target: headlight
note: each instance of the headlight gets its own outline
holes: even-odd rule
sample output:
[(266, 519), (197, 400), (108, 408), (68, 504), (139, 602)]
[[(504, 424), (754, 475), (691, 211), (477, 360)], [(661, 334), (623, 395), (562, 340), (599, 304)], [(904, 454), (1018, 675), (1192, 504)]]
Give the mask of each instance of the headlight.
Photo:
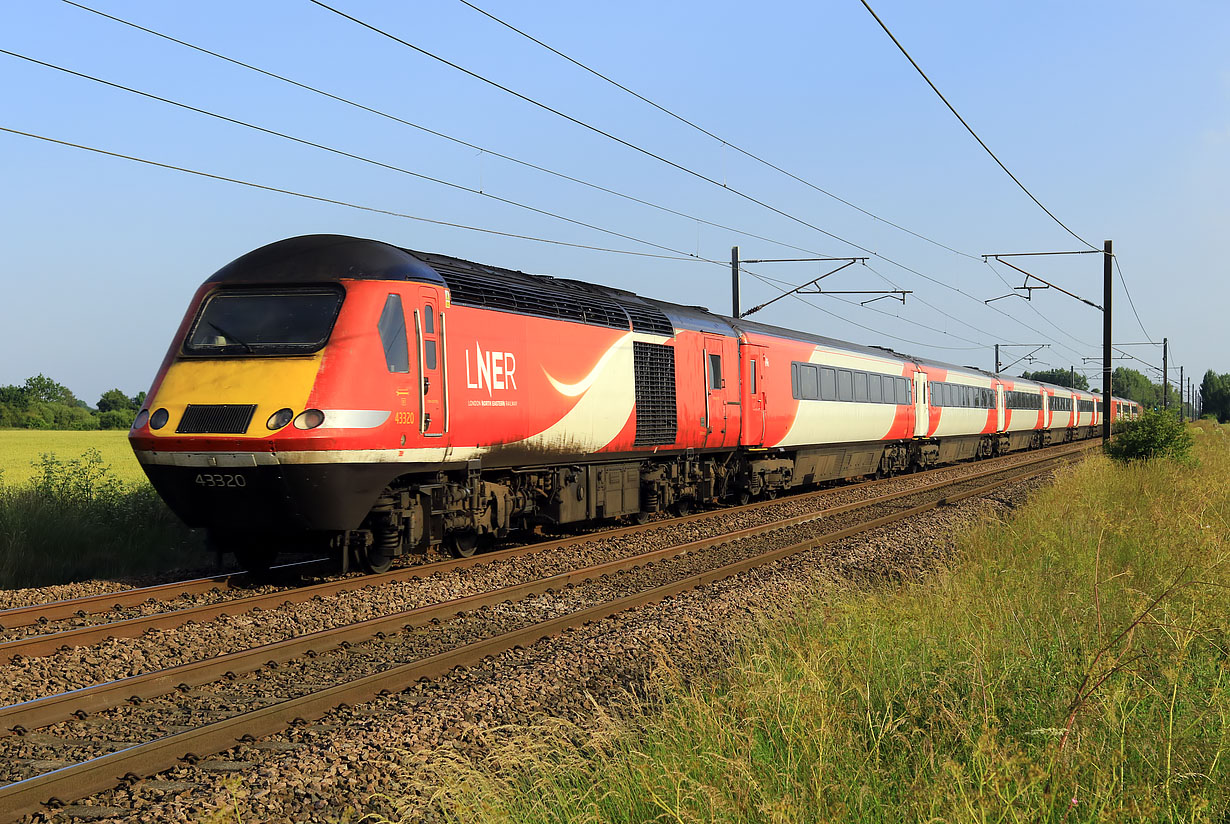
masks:
[(164, 408), (159, 408), (150, 416), (149, 423), (151, 428), (155, 430), (160, 429), (166, 425), (169, 419), (169, 412)]
[(150, 415), (148, 409), (142, 409), (137, 415), (131, 428), (135, 430), (141, 429), (149, 421)]
[(267, 422), (267, 428), (271, 430), (278, 430), (284, 427), (290, 423), (294, 416), (293, 411), (289, 408), (283, 408), (271, 415)]
[(308, 430), (316, 428), (322, 425), (325, 417), (323, 411), (316, 409), (307, 409), (294, 418), (294, 423), (295, 427), (303, 430)]

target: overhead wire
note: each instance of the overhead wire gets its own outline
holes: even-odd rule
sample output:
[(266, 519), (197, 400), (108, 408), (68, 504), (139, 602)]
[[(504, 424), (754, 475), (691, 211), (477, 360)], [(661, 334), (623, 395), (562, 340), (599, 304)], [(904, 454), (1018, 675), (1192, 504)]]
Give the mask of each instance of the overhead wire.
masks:
[[(2, 53), (81, 78), (106, 85), (130, 93), (135, 94), (201, 114), (216, 118), (285, 139), (366, 162), (421, 178), (425, 180), (494, 199), (498, 201), (523, 208), (622, 238), (646, 244), (679, 255), (688, 254), (673, 248), (576, 220), (545, 210), (448, 181), (415, 172), (331, 147), (320, 144), (213, 112), (126, 86), (10, 51), (0, 49)], [(95, 10), (71, 0), (63, 0), (68, 4), (86, 11), (94, 12), (102, 16), (183, 45), (284, 81), (322, 94), (333, 99), (348, 103), (352, 102), (331, 94), (249, 65), (146, 28)], [(938, 308), (919, 297), (920, 301), (955, 321), (964, 323), (982, 334), (991, 334)], [(932, 328), (916, 321), (869, 307), (863, 307), (935, 332)], [(814, 254), (820, 254), (815, 251), (760, 236), (755, 236), (767, 241)], [(353, 104), (365, 110), (380, 114), (385, 114), (359, 104)], [(749, 236), (755, 235), (728, 227), (720, 227)], [(680, 215), (703, 222), (708, 222), (690, 215), (674, 212)], [(421, 128), (413, 124), (390, 115), (386, 115), (406, 124)], [(968, 342), (973, 342), (966, 338), (956, 336)], [(644, 201), (638, 201), (651, 205), (655, 205)], [(483, 148), (467, 144), (474, 148)], [(440, 134), (429, 129), (434, 134)]]
[[(697, 259), (707, 263), (726, 264), (701, 258), (678, 249), (631, 235), (567, 217), (563, 215), (469, 187), (301, 138), (117, 83), (1, 48), (0, 53), (73, 76), (233, 124), (241, 126), (266, 134), (390, 170), (522, 208), (546, 216), (671, 253), (679, 259)], [(910, 319), (900, 318), (906, 322), (928, 328)], [(580, 248), (599, 248), (581, 244), (570, 244)], [(670, 256), (659, 255), (664, 259), (674, 259)], [(872, 307), (863, 307), (876, 312)], [(125, 155), (126, 159), (136, 159)], [(857, 324), (861, 328), (870, 328)], [(925, 345), (911, 341), (917, 345)]]
[(733, 142), (722, 137), (655, 101), (602, 73), (484, 9), (467, 0), (458, 0), (464, 5), (558, 56), (588, 73), (619, 89), (667, 115), (729, 148), (856, 211), (919, 239), (956, 254), (976, 260), (977, 256), (967, 253), (889, 220), (853, 203)]
[[(1096, 344), (1079, 339), (1069, 331), (1063, 327), (1055, 323), (1048, 317), (1034, 306), (1031, 300), (1027, 300), (1026, 303), (1032, 311), (1054, 328), (1081, 346), (1096, 348)], [(984, 260), (984, 262), (1004, 285), (1008, 289), (1015, 291), (1015, 289), (1007, 279), (1003, 277), (1002, 273), (991, 264), (990, 260)], [(1069, 349), (1070, 353), (1075, 351)]]
[[(275, 136), (303, 144), (315, 148), (334, 153), (339, 155), (369, 163), (391, 170), (407, 174), (435, 183), (493, 199), (493, 200), (526, 209), (550, 217), (561, 220), (590, 229), (608, 234), (638, 243), (642, 243), (661, 250), (670, 252), (680, 257), (673, 257), (669, 255), (657, 255), (640, 253), (645, 257), (655, 257), (665, 259), (678, 259), (683, 260), (690, 259), (694, 259), (709, 263), (715, 263), (719, 265), (724, 265), (719, 262), (707, 260), (671, 247), (658, 244), (633, 236), (611, 230), (571, 218), (552, 212), (512, 200), (498, 196), (455, 183), (419, 173), (406, 169), (388, 164), (338, 149), (309, 141), (259, 126), (222, 115), (165, 98), (105, 80), (79, 72), (32, 58), (10, 51), (0, 49), (0, 53), (4, 53), (13, 57), (21, 59), (76, 76), (116, 88), (124, 91), (142, 96), (202, 114), (259, 131)], [(591, 186), (608, 192), (652, 207), (661, 209), (683, 217), (730, 231), (764, 240), (768, 242), (784, 246), (788, 248), (793, 248), (814, 253), (810, 250), (780, 241), (718, 224), (680, 212), (629, 196), (623, 194), (612, 190), (606, 189), (569, 176), (554, 172), (551, 170), (521, 161), (517, 159), (469, 143), (418, 125), (389, 114), (362, 105), (333, 94), (312, 87), (259, 68), (227, 57), (203, 48), (138, 25), (114, 16), (96, 10), (82, 4), (76, 3), (71, 0), (63, 0), (68, 4), (76, 7), (99, 15), (115, 21), (163, 38), (202, 52), (223, 60), (230, 62), (260, 73), (325, 96), (339, 101), (382, 116), (388, 117), (404, 124), (462, 144), (500, 157), (515, 162), (530, 166), (546, 173), (568, 178), (568, 179), (581, 184)], [(882, 258), (888, 262), (915, 274), (927, 280), (952, 289), (973, 299), (972, 297), (962, 291), (907, 266), (884, 256), (879, 255), (856, 244), (852, 244), (844, 239), (826, 232), (818, 227), (813, 227), (843, 242), (854, 246)], [(604, 248), (583, 244), (574, 244), (555, 241), (524, 235), (516, 235), (512, 233), (492, 232), (494, 234), (498, 234), (511, 237), (518, 237), (535, 240), (580, 248), (600, 250), (604, 250)], [(888, 316), (933, 331), (940, 331), (908, 318), (886, 312), (870, 307), (862, 307)], [(922, 299), (918, 296), (918, 300), (955, 321), (960, 322), (983, 334), (991, 334), (983, 330), (979, 329), (965, 320), (956, 318)], [(446, 222), (438, 221), (390, 212), (388, 210), (368, 209), (370, 211), (379, 211), (388, 214), (394, 214), (412, 219), (420, 219), (425, 221), (438, 223), (442, 225), (449, 225), (473, 229), (483, 231), (477, 227), (466, 227), (459, 224), (450, 224)], [(298, 196), (306, 196), (299, 193), (291, 192), (287, 190), (274, 189), (273, 187), (264, 187), (277, 191), (281, 191)], [(901, 338), (894, 339), (902, 340), (917, 345), (926, 346), (930, 345)], [(326, 202), (343, 203), (326, 198), (315, 198)], [(608, 250), (616, 253), (631, 254), (625, 250)], [(973, 342), (967, 338), (953, 335), (968, 342)], [(854, 324), (861, 328), (875, 331), (859, 324)], [(239, 182), (245, 185), (252, 185), (241, 181), (236, 181), (232, 180), (232, 182)], [(1029, 328), (1028, 325), (1014, 318), (1019, 323)], [(810, 301), (803, 301), (817, 309)], [(935, 347), (938, 348), (951, 348), (955, 349), (960, 347)], [(63, 145), (78, 145), (66, 143)], [(225, 179), (218, 176), (214, 176), (220, 179)], [(366, 207), (361, 207), (355, 206), (357, 208), (368, 208)], [(316, 3), (319, 5), (325, 5), (321, 3)], [(772, 207), (768, 208), (778, 211)], [(884, 276), (877, 272), (882, 278)], [(355, 204), (345, 204), (353, 206)], [(878, 216), (873, 216), (881, 220)], [(953, 334), (944, 332), (943, 334)], [(852, 302), (845, 301), (854, 305)], [(137, 159), (129, 157), (128, 159)], [(168, 165), (167, 168), (173, 168)]]
[[(789, 296), (825, 314), (881, 337), (886, 337), (912, 345), (936, 349), (959, 350), (982, 349), (986, 346), (966, 347), (954, 347), (930, 344), (901, 337), (857, 322), (829, 310), (807, 299), (803, 296), (796, 293)], [(784, 289), (771, 282), (771, 280), (753, 271), (741, 267), (740, 271), (776, 289), (782, 294), (787, 294), (789, 290)]]
[(866, 0), (859, 0), (862, 4), (915, 69), (952, 113), (987, 153), (1024, 193), (1056, 223), (1077, 240), (1093, 249), (1098, 248), (1077, 234), (1052, 213), (1008, 168), (973, 129), (948, 100), (872, 8)]
[(228, 56), (72, 0), (61, 0), (71, 6), (265, 76), (445, 140), (539, 172), (708, 226), (798, 251), (819, 254), (815, 251), (783, 241), (712, 221), (613, 189), (479, 145), (342, 96)]
[(1157, 343), (1150, 336), (1145, 328), (1137, 311), (1129, 289), (1120, 266), (1117, 255), (1112, 255), (1114, 265), (1119, 275), (1120, 282), (1128, 299), (1131, 308), (1139, 326), (1142, 332), (1150, 343)]
[[(823, 254), (817, 251), (734, 227), (721, 224), (648, 201), (519, 159), (447, 134), (285, 76), (227, 56), (150, 28), (71, 0), (61, 0), (66, 4), (212, 57), (302, 89), (458, 144), (551, 175), (706, 225), (765, 241), (780, 246), (814, 254)], [(982, 334), (991, 334), (940, 309), (919, 296), (917, 300), (953, 320), (964, 323)], [(972, 256), (944, 246), (945, 248), (968, 257)], [(876, 215), (870, 215), (883, 222), (892, 223)], [(889, 315), (909, 322), (913, 322), (897, 315)]]
[(396, 211), (297, 191), (166, 163), (28, 132), (0, 125), (0, 131), (45, 142), (168, 170), (307, 200), (436, 225), (521, 240), (614, 254), (676, 261), (728, 265), (724, 262), (688, 255), (677, 256), (596, 246), (503, 231), (429, 218)]
[(313, 4), (355, 24), (501, 91), (601, 136), (710, 184), (726, 190), (743, 199), (858, 250), (880, 259), (935, 284), (958, 293), (979, 306), (983, 306), (1011, 319), (1039, 335), (1044, 334), (997, 307), (989, 306), (963, 290), (819, 226), (706, 175), (559, 110), (483, 75), (462, 66), (362, 19), (347, 13), (321, 0), (307, 0)]
[[(867, 0), (859, 0), (862, 4), (919, 74), (952, 113), (987, 153), (1024, 193), (1056, 223), (1077, 240), (1094, 250), (1099, 251), (1099, 248), (1076, 233), (1063, 222), (1034, 195), (999, 158), (973, 129), (943, 94), (873, 9)], [(1115, 266), (1119, 271), (1120, 281), (1141, 330), (1151, 340), (1137, 312), (1128, 286), (1116, 257)]]
[[(944, 336), (952, 337), (975, 345), (971, 347), (954, 347), (940, 346), (934, 348), (942, 348), (958, 350), (985, 349), (992, 345), (964, 337), (879, 308), (868, 306), (831, 294), (827, 296), (853, 306), (857, 306)], [(779, 289), (778, 284), (795, 288), (795, 285), (787, 281), (753, 272), (741, 266), (740, 271), (745, 272), (786, 294), (789, 290)], [(906, 341), (915, 345), (926, 346), (932, 345), (913, 341)]]
[(688, 256), (687, 252), (631, 235), (608, 229), (547, 210), (460, 184), (298, 137), (120, 84), (1, 48), (0, 53), (64, 73), (143, 97), (289, 141), (457, 190), (473, 194), (578, 226), (631, 241), (674, 254)]

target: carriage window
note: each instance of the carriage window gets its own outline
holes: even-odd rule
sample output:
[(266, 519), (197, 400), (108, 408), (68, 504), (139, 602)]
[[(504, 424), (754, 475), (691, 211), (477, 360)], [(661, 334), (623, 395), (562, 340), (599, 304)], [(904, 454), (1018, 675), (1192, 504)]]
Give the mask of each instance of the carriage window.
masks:
[(881, 386), (881, 376), (877, 375), (870, 375), (868, 386), (868, 401), (874, 403), (879, 403), (882, 401)]
[(709, 353), (710, 387), (715, 390), (723, 387), (721, 364), (721, 354)]
[(837, 400), (836, 378), (836, 370), (832, 368), (820, 367), (820, 399), (829, 401), (833, 401)]
[(409, 373), (409, 356), (404, 313), (400, 296), (395, 294), (389, 294), (378, 322), (378, 332), (382, 341), (388, 372)]
[(903, 377), (895, 379), (897, 387), (897, 404), (910, 404), (911, 387), (909, 379)]
[(750, 394), (754, 395), (757, 394), (757, 371), (756, 373), (757, 362), (754, 357), (749, 360), (750, 386)]
[(849, 401), (853, 399), (853, 383), (851, 370), (837, 370), (838, 396), (838, 400), (845, 401)]
[(861, 372), (854, 372), (854, 400), (857, 402), (866, 402), (868, 399), (868, 377), (867, 373)]
[(820, 398), (817, 382), (817, 371), (816, 367), (805, 364), (799, 364), (798, 368), (799, 374), (799, 398), (813, 400)]

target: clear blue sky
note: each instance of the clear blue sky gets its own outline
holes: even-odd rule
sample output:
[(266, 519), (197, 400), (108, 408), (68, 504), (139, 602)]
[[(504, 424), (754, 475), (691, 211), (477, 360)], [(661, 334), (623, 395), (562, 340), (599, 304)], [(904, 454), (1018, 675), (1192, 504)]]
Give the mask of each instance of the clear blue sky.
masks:
[[(990, 252), (1083, 248), (1027, 198), (975, 143), (856, 0), (811, 3), (478, 1), (487, 10), (709, 130), (874, 214), (971, 256), (967, 257), (906, 234), (745, 158), (577, 68), (454, 0), (407, 3), (336, 0), (338, 9), (877, 253), (871, 261), (825, 280), (827, 289), (914, 289), (905, 307), (884, 300), (865, 308), (833, 296), (780, 301), (757, 319), (958, 363), (991, 367), (993, 343), (1050, 343), (1031, 368), (1065, 367), (1101, 353), (1101, 313), (1053, 292), (982, 305), (1010, 288), (977, 256)], [(1207, 367), (1230, 372), (1224, 341), (1229, 292), (1222, 238), (1230, 219), (1230, 6), (1221, 2), (876, 2), (875, 10), (999, 157), (1068, 227), (1097, 246), (1110, 237), (1148, 336), (1172, 340), (1172, 360), (1198, 379)], [(676, 216), (525, 169), (225, 63), (54, 0), (0, 5), (0, 48), (712, 260), (727, 261), (734, 243), (750, 258), (845, 255), (863, 252), (563, 120), (302, 0), (90, 3), (96, 8), (456, 137), (690, 215)], [(252, 248), (289, 236), (319, 232), (352, 234), (523, 270), (596, 281), (664, 299), (729, 311), (729, 273), (722, 265), (610, 254), (450, 228), (255, 190), (1, 133), (0, 384), (44, 372), (92, 403), (112, 385), (131, 393), (147, 387), (194, 288), (217, 268)], [(0, 54), (0, 126), (267, 185), (443, 221), (600, 247), (657, 253), (652, 247), (256, 132)], [(1074, 292), (1101, 302), (1101, 258), (1092, 255), (1020, 262)], [(821, 273), (816, 263), (748, 267), (762, 275), (797, 284)], [(1116, 341), (1146, 340), (1117, 282)], [(769, 285), (745, 275), (744, 308), (777, 294)], [(1135, 347), (1144, 361), (1161, 364), (1160, 347)], [(1022, 276), (1000, 267), (1011, 286)]]

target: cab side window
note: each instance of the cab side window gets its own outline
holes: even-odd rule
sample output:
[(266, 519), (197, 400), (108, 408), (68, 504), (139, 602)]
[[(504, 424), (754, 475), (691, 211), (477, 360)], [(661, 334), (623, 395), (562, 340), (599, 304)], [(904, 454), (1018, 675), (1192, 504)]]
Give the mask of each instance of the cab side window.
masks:
[(409, 356), (404, 313), (400, 296), (395, 294), (389, 294), (378, 322), (378, 332), (382, 342), (388, 371), (395, 373), (409, 373)]

